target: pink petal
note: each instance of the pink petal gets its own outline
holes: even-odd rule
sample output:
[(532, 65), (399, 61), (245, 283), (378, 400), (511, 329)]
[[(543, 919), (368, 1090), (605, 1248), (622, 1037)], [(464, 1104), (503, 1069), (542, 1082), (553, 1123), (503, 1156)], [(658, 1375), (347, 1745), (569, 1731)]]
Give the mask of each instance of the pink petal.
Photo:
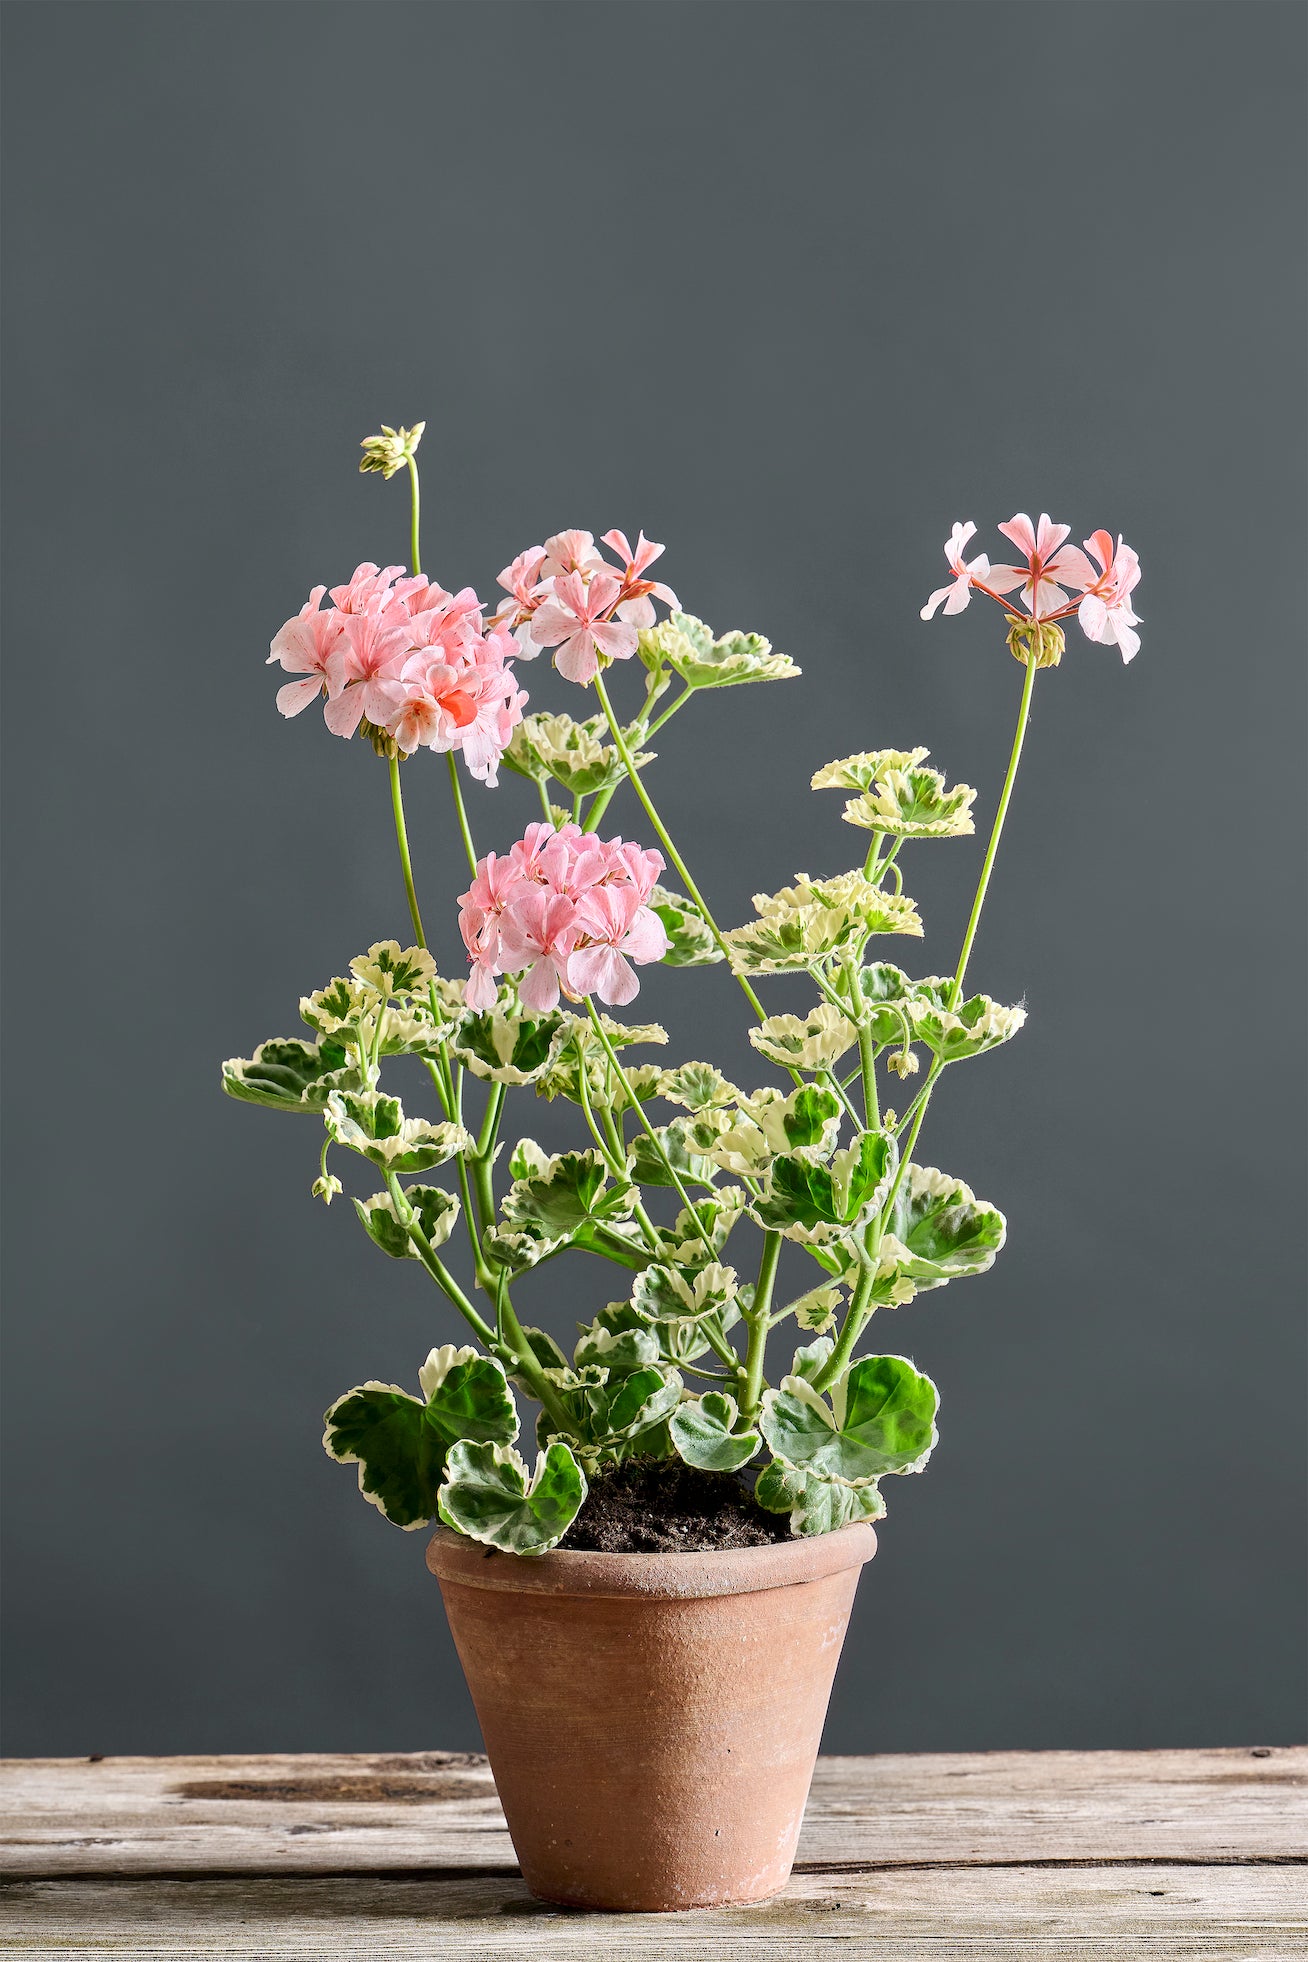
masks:
[(294, 717), (322, 694), (322, 680), (316, 674), (306, 680), (290, 682), (279, 688), (276, 698), (277, 707), (284, 717)]
[(1035, 554), (1036, 546), (1035, 530), (1028, 514), (1019, 512), (1009, 521), (998, 525), (999, 532), (1009, 538), (1023, 554), (1029, 557)]
[(533, 965), (519, 985), (519, 994), (523, 1005), (539, 1012), (548, 1012), (556, 1007), (559, 999), (559, 978), (553, 961), (543, 957)]
[(349, 738), (355, 734), (363, 714), (363, 696), (360, 686), (350, 686), (324, 706), (324, 719), (329, 730), (338, 737)]
[(598, 670), (598, 662), (594, 642), (589, 633), (575, 633), (556, 650), (555, 665), (559, 672), (566, 678), (581, 685), (588, 685), (594, 678)]

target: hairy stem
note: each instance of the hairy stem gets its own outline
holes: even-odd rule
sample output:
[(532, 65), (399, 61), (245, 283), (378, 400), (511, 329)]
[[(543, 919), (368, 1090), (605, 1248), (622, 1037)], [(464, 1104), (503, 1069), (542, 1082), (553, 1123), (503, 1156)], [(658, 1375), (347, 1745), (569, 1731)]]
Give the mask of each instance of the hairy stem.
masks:
[(391, 798), (397, 842), (412, 925), (418, 947), (425, 949), (427, 945), (416, 893), (406, 826), (398, 756), (392, 756), (389, 760)]
[(814, 1381), (814, 1387), (822, 1392), (837, 1381), (848, 1366), (854, 1348), (872, 1312), (867, 1305), (875, 1279), (875, 1264), (862, 1270), (831, 1356)]
[(458, 775), (455, 753), (452, 749), (447, 754), (448, 769), (460, 833), (470, 870), (476, 878), (477, 857), (471, 834)]
[(740, 1414), (746, 1424), (752, 1421), (759, 1407), (764, 1383), (764, 1367), (767, 1335), (771, 1325), (770, 1308), (780, 1253), (782, 1236), (778, 1231), (765, 1231), (758, 1277), (753, 1300), (745, 1317), (748, 1329), (748, 1341), (744, 1369), (744, 1380)]
[(671, 862), (681, 878), (687, 893), (698, 909), (715, 942), (726, 959), (734, 976), (761, 1022), (766, 1019), (766, 1012), (746, 977), (736, 972), (730, 950), (705, 901), (645, 789), (606, 691), (602, 675), (597, 673), (594, 679), (597, 695), (633, 788)]
[(717, 1251), (687, 1192), (679, 1174), (673, 1166), (655, 1127), (651, 1124), (630, 1085), (616, 1051), (609, 1038), (592, 998), (587, 996), (587, 1006), (592, 1024), (625, 1093), (693, 1223), (712, 1261), (717, 1260)]
[(430, 1245), (395, 1174), (388, 1171), (383, 1174), (397, 1217), (405, 1227), (421, 1262), (433, 1279), (468, 1322), (483, 1343), (492, 1350), (495, 1345), (495, 1331), (481, 1316), (463, 1292)]
[(414, 575), (421, 574), (420, 549), (420, 490), (419, 473), (415, 458), (411, 453), (407, 459), (411, 490), (411, 570)]
[(1020, 760), (1028, 722), (1037, 667), (1034, 659), (1028, 659), (1016, 728), (1008, 766), (957, 967), (946, 1004), (951, 1011), (959, 999), (1005, 821)]

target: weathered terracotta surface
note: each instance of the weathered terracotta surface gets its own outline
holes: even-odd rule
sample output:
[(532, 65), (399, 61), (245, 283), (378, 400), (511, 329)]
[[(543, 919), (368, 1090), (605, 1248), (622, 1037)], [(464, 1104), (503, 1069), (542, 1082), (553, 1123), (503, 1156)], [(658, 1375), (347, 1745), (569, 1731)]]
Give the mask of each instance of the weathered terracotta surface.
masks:
[(557, 1552), (531, 1560), (497, 1553), (441, 1528), (429, 1544), (426, 1561), (438, 1578), (524, 1879), (535, 1894), (550, 1901), (601, 1909), (648, 1911), (760, 1899), (787, 1882), (860, 1567), (876, 1552), (873, 1528), (857, 1523), (834, 1534), (721, 1553), (615, 1554)]

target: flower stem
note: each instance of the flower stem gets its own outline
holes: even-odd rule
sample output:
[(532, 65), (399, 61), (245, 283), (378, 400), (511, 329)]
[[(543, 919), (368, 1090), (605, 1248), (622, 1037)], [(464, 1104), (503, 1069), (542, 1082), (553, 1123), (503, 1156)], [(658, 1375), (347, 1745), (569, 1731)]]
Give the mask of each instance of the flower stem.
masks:
[(627, 770), (628, 777), (655, 831), (684, 884), (688, 895), (695, 904), (739, 985), (761, 1021), (766, 1019), (766, 1012), (746, 977), (736, 972), (729, 948), (689, 871), (671, 839), (640, 778), (620, 724), (615, 715), (601, 675), (597, 672), (594, 683), (600, 703), (613, 735), (615, 745)]
[(875, 1281), (875, 1264), (863, 1269), (852, 1296), (846, 1318), (832, 1353), (814, 1381), (814, 1388), (822, 1392), (837, 1381), (847, 1367), (854, 1348), (870, 1316), (867, 1301)]
[(740, 1414), (745, 1423), (752, 1421), (761, 1401), (767, 1335), (771, 1326), (770, 1307), (781, 1248), (782, 1237), (779, 1231), (765, 1231), (758, 1278), (752, 1303), (745, 1318), (748, 1329), (748, 1340), (744, 1371), (744, 1385)]
[(477, 870), (477, 857), (471, 834), (457, 771), (455, 753), (452, 749), (447, 754), (449, 774), (459, 827), (468, 864), (475, 879)]
[(946, 1005), (952, 1011), (959, 998), (1005, 821), (1020, 760), (1028, 721), (1037, 667), (1035, 660), (1028, 658), (1017, 724), (1008, 767), (956, 971)]
[(431, 1247), (395, 1174), (387, 1172), (383, 1175), (397, 1216), (404, 1226), (423, 1266), (467, 1321), (484, 1344), (493, 1348), (496, 1333), (472, 1305)]
[(389, 761), (391, 796), (397, 842), (413, 929), (418, 947), (425, 949), (427, 944), (415, 889), (405, 818), (398, 756), (392, 756)]
[(415, 457), (411, 454), (407, 458), (411, 487), (411, 570), (414, 575), (421, 574), (420, 551), (420, 487), (418, 470)]
[(592, 999), (589, 995), (586, 999), (588, 1012), (596, 1033), (639, 1121), (655, 1150), (712, 1261), (717, 1261), (718, 1252), (687, 1192), (679, 1174), (673, 1166), (662, 1141), (646, 1115), (631, 1086)]

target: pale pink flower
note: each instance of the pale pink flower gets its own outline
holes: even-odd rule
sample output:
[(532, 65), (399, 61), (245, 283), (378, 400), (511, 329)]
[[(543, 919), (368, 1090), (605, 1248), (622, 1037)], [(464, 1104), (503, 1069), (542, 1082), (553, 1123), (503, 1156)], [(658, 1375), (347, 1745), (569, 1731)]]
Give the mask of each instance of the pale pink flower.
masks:
[(609, 616), (620, 595), (620, 586), (612, 574), (593, 573), (588, 587), (577, 571), (555, 577), (553, 592), (533, 618), (532, 635), (542, 646), (556, 646), (555, 663), (561, 675), (582, 685), (588, 685), (598, 671), (601, 660), (628, 659), (636, 650), (639, 636), (634, 626), (613, 621)]
[(610, 570), (597, 548), (592, 534), (587, 531), (572, 529), (556, 534), (546, 539), (538, 574), (541, 581), (574, 572), (588, 576), (593, 572)]
[(528, 885), (517, 894), (501, 925), (501, 957), (505, 971), (527, 970), (518, 986), (522, 1004), (541, 1013), (557, 1007), (561, 983), (567, 980), (568, 964), (577, 935), (576, 921), (577, 905), (571, 897), (536, 885)]
[(413, 624), (401, 606), (342, 616), (343, 638), (330, 658), (330, 679), (333, 695), (324, 709), (324, 718), (331, 732), (346, 738), (353, 737), (363, 716), (377, 726), (385, 726), (403, 697), (399, 674), (413, 642)]
[(622, 597), (615, 611), (615, 617), (639, 628), (650, 628), (655, 622), (653, 600), (658, 599), (674, 610), (680, 606), (677, 597), (670, 588), (659, 582), (646, 580), (642, 576), (646, 569), (663, 554), (665, 547), (647, 540), (641, 530), (634, 552), (624, 533), (615, 529), (604, 534), (601, 542), (611, 548), (623, 562)]
[(1026, 513), (1019, 513), (997, 528), (1018, 547), (1028, 561), (1025, 567), (993, 566), (985, 583), (997, 594), (1021, 587), (1021, 597), (1033, 618), (1044, 619), (1069, 604), (1065, 584), (1081, 590), (1093, 583), (1094, 572), (1084, 553), (1077, 547), (1064, 545), (1071, 528), (1053, 523), (1047, 514), (1042, 514), (1036, 527)]
[(1086, 591), (1078, 609), (1079, 622), (1087, 637), (1094, 642), (1119, 646), (1124, 664), (1129, 662), (1139, 650), (1140, 636), (1133, 631), (1139, 620), (1130, 603), (1129, 595), (1139, 583), (1141, 573), (1137, 554), (1118, 536), (1115, 547), (1112, 534), (1099, 529), (1084, 542), (1086, 551), (1097, 561), (1100, 571)]
[(548, 595), (548, 587), (540, 583), (540, 568), (546, 556), (545, 547), (537, 546), (520, 553), (498, 576), (497, 582), (510, 596), (499, 605), (491, 623), (493, 627), (506, 629), (512, 632), (520, 659), (534, 659), (542, 650), (532, 635), (532, 616)]
[(933, 592), (919, 615), (924, 620), (931, 620), (943, 601), (946, 615), (957, 614), (969, 604), (973, 583), (988, 583), (991, 571), (988, 557), (982, 554), (970, 562), (963, 561), (963, 551), (976, 532), (976, 524), (955, 522), (944, 549), (953, 577), (951, 583)]
[(586, 943), (573, 951), (567, 965), (567, 984), (575, 995), (597, 994), (608, 1005), (626, 1005), (639, 992), (639, 982), (625, 954), (642, 963), (660, 959), (668, 947), (667, 933), (657, 915), (641, 904), (639, 893), (632, 887), (607, 883), (597, 886), (578, 903), (574, 927)]
[(393, 581), (405, 573), (403, 567), (395, 566), (379, 569), (373, 562), (365, 562), (358, 566), (347, 584), (331, 588), (329, 598), (339, 611), (349, 614), (361, 614), (386, 604)]
[(333, 610), (322, 611), (319, 606), (326, 588), (317, 585), (298, 615), (285, 623), (272, 640), (267, 663), (278, 662), (287, 673), (302, 675), (309, 678), (284, 684), (277, 692), (277, 706), (282, 715), (290, 718), (331, 690), (328, 663), (342, 636), (341, 616)]
[(457, 670), (440, 662), (429, 662), (421, 656), (405, 661), (402, 679), (404, 692), (384, 724), (401, 749), (410, 754), (420, 746), (443, 752), (455, 748), (460, 733), (475, 721), (478, 705), (460, 684), (463, 678)]
[(506, 860), (491, 855), (479, 862), (472, 886), (460, 898), (460, 927), (472, 966), (466, 997), (472, 1006), (487, 1006), (494, 998), (494, 976), (505, 973), (520, 974), (519, 991), (524, 1005), (540, 1013), (555, 1007), (561, 989), (574, 999), (593, 992), (610, 1005), (630, 1001), (639, 987), (631, 965), (661, 959), (668, 942), (661, 921), (644, 902), (663, 862), (661, 856), (615, 839), (604, 841), (570, 823), (559, 830), (538, 822), (512, 847)]

